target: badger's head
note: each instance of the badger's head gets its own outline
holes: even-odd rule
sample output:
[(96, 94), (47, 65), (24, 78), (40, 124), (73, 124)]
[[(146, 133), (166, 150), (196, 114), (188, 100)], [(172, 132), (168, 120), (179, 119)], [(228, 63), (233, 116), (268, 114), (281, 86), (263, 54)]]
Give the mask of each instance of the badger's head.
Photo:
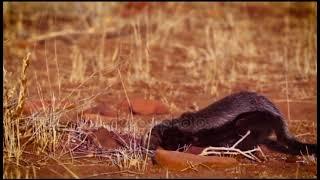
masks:
[(166, 121), (163, 121), (159, 124), (155, 125), (152, 129), (145, 133), (144, 138), (143, 136), (143, 141), (142, 143), (144, 147), (152, 151), (156, 150), (158, 146), (161, 146), (162, 144), (162, 139), (165, 132), (169, 127), (170, 125), (170, 121), (168, 120), (164, 120)]

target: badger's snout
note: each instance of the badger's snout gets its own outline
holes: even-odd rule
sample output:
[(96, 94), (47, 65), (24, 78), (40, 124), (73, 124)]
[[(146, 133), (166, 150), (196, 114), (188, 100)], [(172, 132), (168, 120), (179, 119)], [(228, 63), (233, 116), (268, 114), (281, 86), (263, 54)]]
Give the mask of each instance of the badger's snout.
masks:
[(147, 132), (144, 136), (143, 141), (143, 146), (147, 149), (152, 150), (156, 150), (159, 145), (160, 147), (161, 143), (161, 134), (159, 127), (160, 126), (154, 126), (151, 131)]

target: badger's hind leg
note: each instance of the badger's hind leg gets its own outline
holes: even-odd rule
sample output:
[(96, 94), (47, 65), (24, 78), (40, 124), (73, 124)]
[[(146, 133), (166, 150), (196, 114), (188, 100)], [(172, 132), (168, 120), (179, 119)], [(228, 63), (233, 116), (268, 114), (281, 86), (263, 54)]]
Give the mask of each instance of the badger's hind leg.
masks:
[[(271, 113), (267, 112), (255, 111), (257, 112), (252, 112), (244, 113), (240, 115), (236, 118), (236, 128), (239, 135), (245, 135), (248, 130), (250, 130), (250, 135), (245, 138), (237, 147), (242, 150), (247, 150), (251, 149), (260, 144), (265, 144), (275, 150), (289, 154), (293, 154), (297, 155), (302, 154), (315, 154), (317, 150), (317, 145), (315, 144), (303, 143), (299, 141), (290, 133), (286, 121), (282, 117), (276, 116)], [(278, 139), (271, 144), (269, 140), (269, 136), (274, 131)]]
[(277, 137), (277, 141), (281, 144), (287, 147), (288, 153), (297, 155), (304, 154), (315, 154), (317, 151), (317, 144), (304, 143), (299, 141), (291, 134), (285, 121), (282, 117), (275, 117), (277, 118), (273, 119), (274, 121), (273, 126), (274, 124), (274, 130)]
[(234, 143), (235, 143), (250, 130), (250, 134), (241, 141), (236, 147), (237, 148), (243, 150), (249, 150), (254, 148), (258, 145), (262, 143), (271, 135), (272, 131), (272, 125), (268, 122), (267, 118), (269, 118), (268, 114), (264, 112), (260, 112), (256, 111), (257, 112), (252, 112), (244, 113), (240, 115), (236, 118), (236, 121), (235, 125), (238, 136), (237, 139), (234, 139)]

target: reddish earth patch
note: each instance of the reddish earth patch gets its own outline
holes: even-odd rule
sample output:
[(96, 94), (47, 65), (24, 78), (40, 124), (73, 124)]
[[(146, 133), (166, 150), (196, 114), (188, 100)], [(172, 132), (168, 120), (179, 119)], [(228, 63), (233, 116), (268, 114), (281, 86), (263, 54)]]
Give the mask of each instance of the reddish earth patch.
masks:
[(41, 100), (38, 99), (34, 100), (26, 100), (23, 109), (23, 114), (26, 115), (30, 115), (34, 113), (52, 108), (55, 110), (67, 110), (75, 107), (75, 103), (69, 100), (58, 101), (54, 102), (50, 100)]
[(93, 114), (85, 113), (87, 114), (83, 114), (78, 118), (80, 118), (87, 121), (89, 120), (93, 122), (94, 123), (98, 123), (99, 121), (104, 122), (109, 122), (113, 120), (115, 120), (115, 118), (113, 117), (100, 115), (98, 114)]
[(130, 111), (131, 109), (134, 114), (148, 115), (155, 114), (164, 114), (169, 113), (169, 109), (162, 103), (160, 101), (154, 100), (148, 100), (141, 98), (132, 98), (131, 100), (130, 98), (131, 108), (127, 100), (123, 100), (120, 104), (119, 107), (124, 110)]
[(234, 166), (238, 164), (236, 159), (229, 157), (207, 156), (203, 156), (195, 155), (187, 153), (175, 151), (170, 151), (158, 149), (156, 151), (155, 160), (159, 166), (167, 168), (170, 170), (182, 170), (186, 168), (190, 167), (190, 165), (199, 166), (197, 165), (203, 164), (208, 166), (217, 168), (219, 167), (223, 167), (225, 168)]
[(117, 116), (117, 113), (112, 110), (109, 104), (108, 104), (104, 102), (100, 103), (98, 103), (98, 104), (83, 111), (84, 114), (96, 114), (104, 116), (115, 117)]
[(65, 125), (69, 123), (70, 122), (76, 122), (78, 118), (78, 112), (73, 110), (76, 106), (75, 102), (68, 100), (58, 101), (54, 102), (50, 100), (41, 100), (35, 99), (37, 100), (29, 100), (25, 101), (25, 103), (23, 107), (22, 114), (26, 116), (29, 116), (35, 113), (39, 112), (43, 112), (45, 113), (40, 116), (46, 116), (54, 112), (64, 111), (59, 118), (59, 123)]

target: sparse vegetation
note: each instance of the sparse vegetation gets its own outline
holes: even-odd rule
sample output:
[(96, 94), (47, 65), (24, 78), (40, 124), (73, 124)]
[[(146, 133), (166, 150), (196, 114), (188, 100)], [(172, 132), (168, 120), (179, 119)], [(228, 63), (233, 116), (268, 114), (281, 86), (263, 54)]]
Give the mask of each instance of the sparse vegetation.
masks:
[[(141, 3), (100, 2), (88, 3), (34, 3), (4, 2), (3, 7), (4, 22), (3, 111), (3, 178), (28, 178), (51, 177), (65, 178), (134, 176), (139, 177), (169, 177), (196, 176), (187, 172), (176, 173), (153, 166), (146, 150), (133, 141), (124, 148), (106, 151), (100, 149), (90, 140), (91, 130), (102, 127), (114, 132), (129, 134), (138, 139), (157, 122), (180, 114), (185, 111), (196, 110), (229, 93), (240, 90), (256, 91), (267, 95), (278, 105), (288, 120), (289, 128), (304, 141), (316, 142), (316, 88), (317, 60), (316, 3), (311, 2), (257, 3), (177, 3), (173, 2)], [(282, 163), (291, 157), (284, 155), (264, 153), (277, 161), (253, 168), (248, 160), (242, 160), (239, 168), (223, 170), (210, 169), (196, 175), (203, 177), (287, 177), (301, 178), (316, 177), (316, 158), (312, 156), (297, 157), (294, 163), (288, 163), (282, 172)], [(128, 101), (135, 96), (160, 100), (170, 108), (170, 115), (141, 116), (122, 112), (118, 105), (123, 100)], [(87, 118), (82, 111), (98, 102), (105, 102), (117, 115), (106, 120), (98, 113), (96, 119)], [(263, 168), (263, 174), (256, 173)]]

